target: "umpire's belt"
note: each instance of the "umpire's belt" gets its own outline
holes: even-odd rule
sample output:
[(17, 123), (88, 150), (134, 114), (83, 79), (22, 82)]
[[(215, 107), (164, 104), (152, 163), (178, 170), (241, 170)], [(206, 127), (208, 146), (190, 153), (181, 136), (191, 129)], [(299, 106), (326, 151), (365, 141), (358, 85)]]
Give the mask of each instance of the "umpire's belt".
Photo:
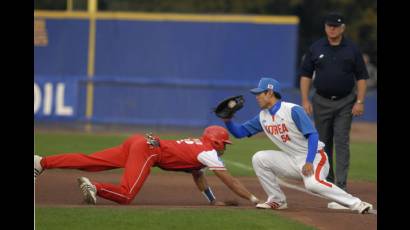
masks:
[(345, 95), (339, 96), (341, 95), (335, 96), (337, 95), (330, 95), (322, 92), (318, 90), (315, 92), (322, 97), (323, 97), (330, 100), (335, 101), (339, 100), (349, 95), (351, 93), (349, 93)]

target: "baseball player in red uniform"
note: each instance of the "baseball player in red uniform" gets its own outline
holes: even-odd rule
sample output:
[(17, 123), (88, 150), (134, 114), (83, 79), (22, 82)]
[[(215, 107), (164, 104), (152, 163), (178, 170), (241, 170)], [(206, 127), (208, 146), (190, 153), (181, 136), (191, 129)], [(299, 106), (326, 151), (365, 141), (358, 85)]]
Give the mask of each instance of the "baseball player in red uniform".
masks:
[(96, 204), (97, 200), (97, 196), (122, 204), (130, 204), (140, 190), (149, 174), (152, 167), (158, 167), (164, 170), (175, 171), (182, 171), (192, 173), (193, 178), (197, 186), (211, 204), (223, 205), (223, 202), (217, 202), (213, 193), (208, 184), (204, 174), (204, 169), (208, 168), (230, 188), (234, 192), (241, 197), (250, 201), (255, 204), (259, 201), (256, 197), (245, 188), (240, 181), (230, 175), (223, 162), (220, 157), (224, 152), (226, 148), (226, 144), (231, 144), (227, 130), (220, 126), (209, 126), (204, 131), (202, 137), (197, 139), (193, 138), (178, 140), (160, 140), (158, 137), (137, 135), (131, 136), (121, 145), (93, 153), (89, 155), (78, 153), (60, 154), (51, 156), (41, 157), (37, 155), (34, 156), (34, 179), (45, 170), (58, 168), (63, 169), (76, 169), (93, 172), (113, 169), (118, 168), (125, 168), (120, 184), (114, 184), (92, 181), (85, 177), (81, 177), (77, 179), (84, 196), (84, 201), (89, 204)]

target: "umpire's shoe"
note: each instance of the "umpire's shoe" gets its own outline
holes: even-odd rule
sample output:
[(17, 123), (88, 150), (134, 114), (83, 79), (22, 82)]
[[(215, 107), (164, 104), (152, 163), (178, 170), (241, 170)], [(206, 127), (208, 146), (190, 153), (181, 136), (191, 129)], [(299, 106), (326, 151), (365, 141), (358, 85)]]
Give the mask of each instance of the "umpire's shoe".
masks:
[(34, 155), (34, 181), (35, 181), (37, 176), (40, 175), (43, 171), (43, 169), (40, 163), (40, 162), (42, 158), (43, 157), (37, 156), (39, 155)]
[(79, 177), (77, 180), (79, 186), (83, 194), (84, 198), (84, 202), (88, 204), (92, 204), (95, 205), (96, 203), (96, 191), (97, 193), (96, 187), (92, 184), (88, 178), (84, 177)]

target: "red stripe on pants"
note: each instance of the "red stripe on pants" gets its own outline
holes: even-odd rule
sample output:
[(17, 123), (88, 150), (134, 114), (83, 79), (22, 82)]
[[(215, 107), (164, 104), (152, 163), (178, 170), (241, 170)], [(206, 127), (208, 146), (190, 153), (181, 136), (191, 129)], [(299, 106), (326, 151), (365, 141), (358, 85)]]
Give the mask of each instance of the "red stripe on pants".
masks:
[(327, 160), (327, 157), (322, 148), (319, 152), (322, 158), (321, 159), (317, 167), (315, 174), (315, 179), (320, 183), (326, 185), (324, 186), (332, 187), (332, 184), (320, 179), (320, 172), (322, 169)]

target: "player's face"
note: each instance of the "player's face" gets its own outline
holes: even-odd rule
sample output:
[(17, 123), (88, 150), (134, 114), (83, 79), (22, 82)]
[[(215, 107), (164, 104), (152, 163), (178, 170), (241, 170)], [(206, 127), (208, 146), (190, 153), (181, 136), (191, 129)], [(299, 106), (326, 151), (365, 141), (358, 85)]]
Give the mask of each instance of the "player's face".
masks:
[(224, 144), (224, 149), (222, 150), (217, 150), (217, 152), (218, 156), (222, 156), (224, 153), (226, 149), (226, 145), (228, 144)]
[(338, 26), (332, 26), (325, 24), (325, 31), (328, 37), (328, 38), (332, 39), (336, 39), (342, 36), (342, 35), (344, 31), (345, 26), (344, 25)]
[(217, 150), (217, 152), (218, 156), (222, 156), (224, 154), (225, 150), (226, 149), (222, 150)]
[(270, 106), (270, 102), (272, 94), (267, 91), (264, 91), (264, 92), (257, 94), (256, 95), (256, 99), (258, 104), (261, 109), (265, 109), (269, 107)]

